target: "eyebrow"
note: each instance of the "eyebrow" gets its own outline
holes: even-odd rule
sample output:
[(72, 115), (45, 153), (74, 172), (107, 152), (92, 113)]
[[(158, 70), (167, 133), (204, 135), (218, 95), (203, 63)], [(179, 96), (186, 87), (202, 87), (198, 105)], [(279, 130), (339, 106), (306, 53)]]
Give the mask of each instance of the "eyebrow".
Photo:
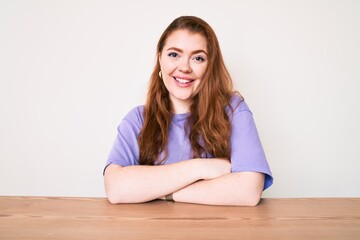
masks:
[[(171, 47), (167, 49), (167, 51), (172, 50), (179, 51), (177, 52), (183, 53), (183, 50), (180, 49), (175, 47)], [(194, 50), (196, 51), (192, 51), (191, 54), (203, 53), (207, 55), (206, 51), (202, 50)]]

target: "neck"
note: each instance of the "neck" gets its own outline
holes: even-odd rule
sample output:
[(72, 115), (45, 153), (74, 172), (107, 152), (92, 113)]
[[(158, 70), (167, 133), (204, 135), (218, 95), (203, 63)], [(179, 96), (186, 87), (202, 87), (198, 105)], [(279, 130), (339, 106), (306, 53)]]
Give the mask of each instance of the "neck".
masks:
[(190, 110), (190, 102), (188, 101), (175, 101), (177, 102), (172, 101), (172, 112), (175, 114), (179, 114), (188, 113)]

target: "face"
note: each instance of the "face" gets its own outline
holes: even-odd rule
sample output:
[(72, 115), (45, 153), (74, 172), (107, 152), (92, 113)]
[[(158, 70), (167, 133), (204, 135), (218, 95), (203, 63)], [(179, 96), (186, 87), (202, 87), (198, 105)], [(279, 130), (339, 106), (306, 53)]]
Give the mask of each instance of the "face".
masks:
[(162, 74), (162, 78), (166, 88), (169, 92), (170, 99), (172, 103), (173, 111), (176, 113), (184, 113), (189, 111), (189, 107), (191, 103), (191, 98), (196, 91), (205, 74), (208, 63), (207, 43), (205, 37), (198, 33), (192, 33), (186, 30), (176, 30), (168, 36), (163, 49), (159, 56), (159, 60)]

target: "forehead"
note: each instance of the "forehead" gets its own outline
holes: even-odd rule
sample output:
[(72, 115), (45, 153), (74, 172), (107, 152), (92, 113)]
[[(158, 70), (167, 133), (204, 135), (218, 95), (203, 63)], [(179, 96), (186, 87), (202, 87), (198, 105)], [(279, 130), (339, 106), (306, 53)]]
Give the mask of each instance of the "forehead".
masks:
[(173, 47), (178, 48), (184, 51), (191, 51), (202, 50), (206, 52), (207, 52), (207, 43), (206, 39), (202, 34), (198, 33), (194, 33), (187, 30), (177, 30), (173, 32), (167, 37), (164, 47), (163, 51)]

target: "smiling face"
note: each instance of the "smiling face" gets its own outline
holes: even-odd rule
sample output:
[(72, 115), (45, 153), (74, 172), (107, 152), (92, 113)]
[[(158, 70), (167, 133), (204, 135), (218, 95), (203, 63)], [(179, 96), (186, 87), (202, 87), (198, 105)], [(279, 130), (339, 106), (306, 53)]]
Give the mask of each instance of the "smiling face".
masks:
[(186, 30), (176, 30), (168, 36), (162, 51), (159, 55), (159, 61), (161, 69), (163, 82), (166, 88), (169, 92), (169, 96), (172, 103), (172, 109), (174, 113), (184, 113), (189, 111), (192, 97), (196, 91), (205, 74), (208, 63), (207, 43), (204, 36), (198, 33), (193, 33)]

